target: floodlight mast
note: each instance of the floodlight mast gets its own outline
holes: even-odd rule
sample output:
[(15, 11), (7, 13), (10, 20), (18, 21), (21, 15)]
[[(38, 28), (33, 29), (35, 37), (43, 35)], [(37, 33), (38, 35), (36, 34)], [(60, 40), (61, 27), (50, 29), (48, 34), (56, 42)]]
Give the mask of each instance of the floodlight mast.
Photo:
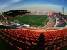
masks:
[(66, 1), (63, 0), (62, 10), (63, 16), (64, 14), (64, 2)]
[(62, 12), (64, 16), (64, 7), (62, 7)]

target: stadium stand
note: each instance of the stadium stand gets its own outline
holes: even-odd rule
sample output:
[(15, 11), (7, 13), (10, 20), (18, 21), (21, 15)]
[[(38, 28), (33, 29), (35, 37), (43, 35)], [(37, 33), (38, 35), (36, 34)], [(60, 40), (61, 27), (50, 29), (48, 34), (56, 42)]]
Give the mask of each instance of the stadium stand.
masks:
[(64, 47), (67, 46), (66, 41), (67, 43), (67, 29), (57, 30), (52, 30), (40, 31), (36, 30), (24, 29), (3, 29), (5, 30), (1, 29), (0, 31), (0, 35), (1, 39), (6, 40), (4, 41), (10, 44), (10, 45), (18, 49), (19, 50), (34, 50), (32, 49), (37, 50), (41, 50), (39, 49), (46, 50), (60, 50)]

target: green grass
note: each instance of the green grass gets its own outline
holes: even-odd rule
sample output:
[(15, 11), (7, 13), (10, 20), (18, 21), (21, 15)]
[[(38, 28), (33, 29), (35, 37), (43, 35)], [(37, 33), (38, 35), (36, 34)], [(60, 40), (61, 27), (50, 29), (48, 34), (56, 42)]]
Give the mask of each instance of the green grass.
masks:
[(19, 23), (20, 23), (23, 24), (21, 23), (28, 24), (29, 24), (33, 26), (44, 26), (44, 23), (45, 25), (48, 20), (47, 16), (45, 15), (27, 15), (23, 16), (18, 16), (13, 19), (9, 19), (16, 22), (17, 22), (18, 19)]

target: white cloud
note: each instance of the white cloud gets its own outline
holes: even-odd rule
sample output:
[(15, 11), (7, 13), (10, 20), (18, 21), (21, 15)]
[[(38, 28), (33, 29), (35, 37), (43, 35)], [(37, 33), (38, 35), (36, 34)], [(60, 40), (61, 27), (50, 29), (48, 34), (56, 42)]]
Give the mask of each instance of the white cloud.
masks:
[(67, 15), (67, 7), (65, 7), (64, 10), (64, 14)]
[(5, 9), (5, 8), (10, 6), (15, 3), (17, 3), (23, 0), (9, 0), (7, 1), (2, 4), (0, 4), (0, 9), (3, 9), (1, 8)]
[(11, 0), (12, 3), (16, 3), (21, 1), (23, 0)]
[(62, 7), (63, 6), (59, 5), (47, 4), (37, 4), (33, 5), (25, 5), (21, 8), (33, 10), (38, 10), (51, 11), (62, 12)]

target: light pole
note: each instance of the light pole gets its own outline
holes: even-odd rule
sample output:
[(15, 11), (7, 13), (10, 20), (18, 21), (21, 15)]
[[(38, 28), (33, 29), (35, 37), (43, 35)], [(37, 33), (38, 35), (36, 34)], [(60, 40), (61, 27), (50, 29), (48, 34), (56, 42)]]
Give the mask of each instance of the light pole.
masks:
[(63, 16), (64, 14), (64, 2), (66, 1), (63, 0), (62, 10)]
[(64, 7), (63, 5), (62, 10), (63, 16), (64, 14)]

